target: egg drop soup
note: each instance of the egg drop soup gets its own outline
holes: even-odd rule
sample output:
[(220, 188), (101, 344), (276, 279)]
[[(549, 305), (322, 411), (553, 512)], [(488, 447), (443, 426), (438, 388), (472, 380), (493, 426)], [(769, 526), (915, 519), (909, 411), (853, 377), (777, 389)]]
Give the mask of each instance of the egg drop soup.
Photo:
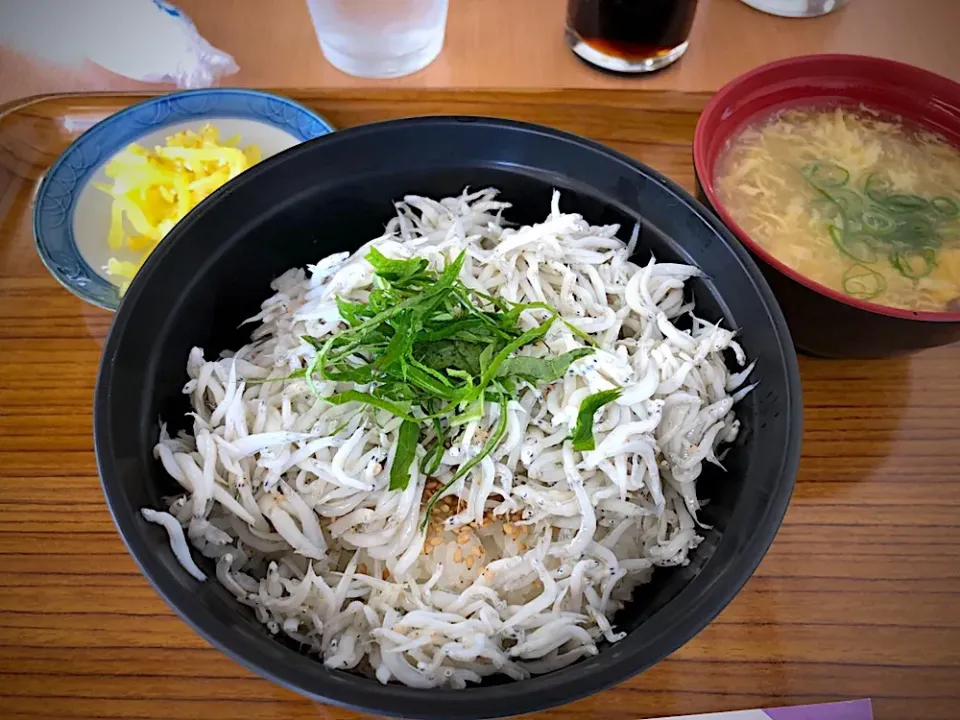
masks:
[(734, 138), (717, 165), (715, 185), (719, 198), (736, 223), (756, 242), (778, 260), (811, 280), (853, 298), (911, 311), (960, 311), (960, 151), (940, 136), (864, 108), (807, 108), (788, 109), (751, 125)]

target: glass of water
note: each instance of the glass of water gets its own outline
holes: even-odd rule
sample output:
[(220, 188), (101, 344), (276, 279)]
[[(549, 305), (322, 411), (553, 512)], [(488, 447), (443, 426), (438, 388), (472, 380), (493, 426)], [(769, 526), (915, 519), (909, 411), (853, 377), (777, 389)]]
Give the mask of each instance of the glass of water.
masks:
[(448, 0), (306, 0), (321, 48), (326, 58), (338, 69), (352, 75), (371, 78), (390, 78), (410, 74), (425, 67), (438, 56), (443, 46), (448, 6)]

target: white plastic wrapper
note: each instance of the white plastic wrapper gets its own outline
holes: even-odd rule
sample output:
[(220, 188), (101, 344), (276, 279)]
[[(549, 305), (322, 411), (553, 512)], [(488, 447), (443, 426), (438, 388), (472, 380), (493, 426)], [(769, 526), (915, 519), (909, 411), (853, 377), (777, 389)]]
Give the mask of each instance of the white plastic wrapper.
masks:
[(221, 77), (235, 73), (239, 69), (231, 55), (214, 47), (202, 37), (190, 19), (175, 6), (163, 0), (88, 0), (68, 2), (61, 0), (0, 0), (0, 41), (26, 53), (54, 63), (75, 64), (87, 59), (115, 73), (139, 81), (173, 83), (181, 88), (200, 88), (214, 86)]

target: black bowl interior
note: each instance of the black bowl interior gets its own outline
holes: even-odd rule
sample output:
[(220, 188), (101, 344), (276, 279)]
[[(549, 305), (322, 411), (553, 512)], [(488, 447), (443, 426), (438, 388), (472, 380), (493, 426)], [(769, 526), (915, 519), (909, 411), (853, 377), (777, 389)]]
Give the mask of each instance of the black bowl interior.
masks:
[[(563, 133), (507, 121), (466, 118), (422, 118), (362, 127), (323, 137), (264, 162), (215, 194), (175, 228), (141, 271), (119, 309), (104, 352), (95, 401), (96, 450), (106, 499), (131, 553), (165, 600), (201, 634), (246, 666), (314, 698), (379, 713), (416, 717), (493, 717), (543, 709), (605, 688), (657, 662), (693, 636), (725, 606), (754, 570), (772, 540), (788, 503), (799, 457), (801, 427), (799, 374), (790, 338), (775, 300), (752, 261), (712, 214), (658, 173), (599, 145)], [(393, 212), (392, 201), (414, 193), (443, 198), (467, 187), (495, 186), (515, 205), (506, 218), (519, 223), (540, 222), (548, 213), (552, 189), (561, 189), (561, 209), (578, 212), (594, 223), (622, 223), (624, 239), (635, 222), (642, 226), (637, 258), (693, 263), (707, 274), (691, 284), (699, 315), (741, 329), (740, 340), (749, 357), (759, 359), (755, 378), (763, 382), (738, 408), (744, 430), (725, 461), (727, 472), (707, 472), (700, 481), (699, 494), (709, 500), (701, 519), (711, 526), (688, 567), (658, 571), (615, 620), (630, 636), (594, 657), (552, 674), (517, 683), (493, 679), (465, 691), (417, 690), (330, 670), (271, 635), (215, 581), (198, 584), (176, 563), (160, 527), (144, 522), (137, 511), (179, 491), (151, 455), (162, 417), (174, 431), (186, 426), (185, 363), (192, 346), (204, 347), (208, 358), (246, 342), (251, 327), (237, 327), (270, 294), (269, 281), (290, 267), (304, 266), (334, 252), (353, 249), (380, 233)], [(212, 565), (197, 559), (212, 577)]]

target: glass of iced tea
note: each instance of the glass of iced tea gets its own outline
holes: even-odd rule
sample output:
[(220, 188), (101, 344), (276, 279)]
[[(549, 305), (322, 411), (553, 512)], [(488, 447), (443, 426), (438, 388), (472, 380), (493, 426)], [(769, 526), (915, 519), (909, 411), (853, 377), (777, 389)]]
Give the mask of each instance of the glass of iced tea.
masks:
[(686, 50), (698, 0), (568, 0), (566, 41), (573, 52), (588, 63), (609, 71), (625, 73), (640, 73), (658, 70), (674, 62), (682, 56)]

